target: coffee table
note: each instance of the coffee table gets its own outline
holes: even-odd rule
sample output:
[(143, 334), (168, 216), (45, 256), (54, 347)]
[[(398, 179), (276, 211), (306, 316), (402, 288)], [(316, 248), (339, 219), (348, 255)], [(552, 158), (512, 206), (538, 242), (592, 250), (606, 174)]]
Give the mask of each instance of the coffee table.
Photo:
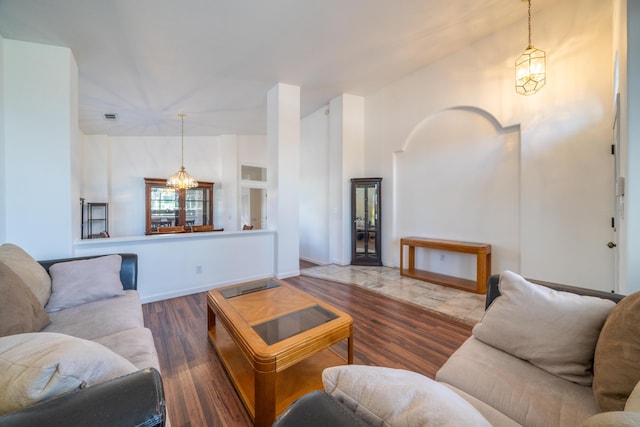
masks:
[[(208, 292), (208, 338), (222, 362), (246, 408), (257, 427), (270, 426), (278, 415), (299, 397), (311, 391), (322, 388), (321, 373), (324, 368), (353, 362), (353, 341), (352, 318), (347, 314), (280, 280), (274, 279), (264, 279), (215, 289)], [(347, 359), (340, 356), (330, 347), (347, 338)]]

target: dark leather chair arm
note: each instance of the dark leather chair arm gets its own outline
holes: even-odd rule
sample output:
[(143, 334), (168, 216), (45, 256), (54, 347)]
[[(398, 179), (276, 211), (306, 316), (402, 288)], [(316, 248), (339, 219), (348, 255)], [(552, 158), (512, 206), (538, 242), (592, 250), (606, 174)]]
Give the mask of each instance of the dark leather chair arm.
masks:
[[(528, 281), (548, 287), (556, 290), (574, 293), (580, 295), (593, 296), (611, 300), (617, 303), (625, 296), (623, 295), (578, 287), (530, 279), (527, 279)], [(500, 275), (496, 274), (489, 277), (487, 292), (486, 297), (485, 309), (488, 308), (492, 301), (500, 295), (498, 286), (499, 284)]]
[(99, 427), (132, 426), (165, 426), (166, 412), (162, 381), (159, 372), (151, 367), (137, 372), (56, 397), (0, 417), (0, 427), (26, 427), (37, 426), (60, 427), (82, 427), (86, 426)]
[(307, 394), (301, 397), (289, 406), (278, 418), (271, 427), (325, 427), (329, 426), (334, 427), (366, 427), (370, 426), (360, 417), (336, 399), (324, 391), (319, 390)]
[[(138, 259), (137, 254), (127, 253), (120, 253), (122, 260), (120, 275), (121, 281), (125, 290), (137, 290), (137, 263)], [(94, 255), (92, 256), (88, 256), (67, 258), (51, 260), (38, 261), (48, 272), (50, 267), (55, 263), (73, 261), (95, 258), (103, 255)]]

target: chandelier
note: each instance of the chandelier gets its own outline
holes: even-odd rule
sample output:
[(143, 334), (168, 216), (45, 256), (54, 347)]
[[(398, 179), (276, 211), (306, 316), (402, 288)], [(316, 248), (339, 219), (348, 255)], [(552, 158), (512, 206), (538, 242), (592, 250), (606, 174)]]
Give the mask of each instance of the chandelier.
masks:
[(178, 172), (177, 172), (169, 178), (167, 179), (166, 183), (167, 185), (176, 189), (186, 189), (193, 188), (198, 186), (198, 181), (193, 178), (185, 169), (184, 164), (184, 114), (179, 114), (178, 116), (181, 120), (181, 166)]
[(528, 47), (524, 52), (515, 62), (515, 84), (516, 92), (523, 95), (530, 95), (535, 93), (545, 85), (546, 81), (546, 56), (544, 51), (535, 48), (531, 41), (531, 0), (528, 0)]

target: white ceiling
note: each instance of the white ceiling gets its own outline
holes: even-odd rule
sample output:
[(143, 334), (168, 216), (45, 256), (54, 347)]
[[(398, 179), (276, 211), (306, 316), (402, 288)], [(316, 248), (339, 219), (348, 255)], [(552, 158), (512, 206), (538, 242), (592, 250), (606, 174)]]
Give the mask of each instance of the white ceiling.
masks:
[[(4, 38), (70, 47), (79, 68), (80, 127), (85, 134), (136, 135), (176, 135), (181, 130), (177, 113), (185, 113), (185, 135), (262, 134), (266, 132), (266, 92), (279, 82), (301, 86), (301, 116), (306, 116), (342, 92), (364, 96), (502, 28), (526, 17), (527, 4), (517, 0), (157, 0), (0, 0), (0, 33)], [(533, 13), (558, 0), (535, 0)], [(104, 113), (118, 113), (117, 122), (105, 121)], [(523, 50), (527, 42), (526, 26), (522, 26)]]

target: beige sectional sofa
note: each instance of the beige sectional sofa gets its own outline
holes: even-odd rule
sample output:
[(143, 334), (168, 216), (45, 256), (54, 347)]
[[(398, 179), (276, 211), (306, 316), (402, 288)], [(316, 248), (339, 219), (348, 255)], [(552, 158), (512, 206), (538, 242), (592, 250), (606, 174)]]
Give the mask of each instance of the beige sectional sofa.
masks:
[[(635, 386), (638, 390), (633, 398), (640, 399), (640, 365), (640, 293), (623, 298), (619, 295), (551, 284), (544, 286), (532, 283), (511, 272), (504, 272), (501, 276), (492, 277), (487, 311), (481, 322), (473, 328), (473, 334), (451, 357), (436, 375), (436, 379), (449, 387), (467, 400), (495, 426), (576, 426), (603, 412), (622, 411)], [(628, 414), (640, 424), (640, 413)], [(617, 376), (624, 371), (624, 381)]]
[[(436, 382), (417, 373), (389, 368), (353, 365), (328, 368), (323, 373), (324, 393), (333, 397), (333, 401), (320, 394), (303, 399), (279, 420), (279, 427), (293, 426), (299, 414), (335, 414), (337, 423), (355, 414), (364, 425), (387, 426), (585, 426), (640, 426), (640, 293), (624, 296), (547, 283), (533, 283), (509, 271), (490, 278), (486, 312), (481, 322), (474, 327), (473, 334), (448, 360), (437, 373)], [(335, 408), (334, 400), (343, 406)]]
[[(0, 248), (0, 290), (2, 297), (0, 304), (0, 416), (22, 410), (43, 401), (146, 369), (160, 370), (158, 358), (152, 334), (144, 325), (142, 309), (137, 290), (137, 256), (133, 253), (38, 262), (15, 244), (3, 244)], [(164, 400), (158, 406), (161, 418), (147, 425), (164, 425)], [(0, 417), (0, 424), (7, 420)]]

